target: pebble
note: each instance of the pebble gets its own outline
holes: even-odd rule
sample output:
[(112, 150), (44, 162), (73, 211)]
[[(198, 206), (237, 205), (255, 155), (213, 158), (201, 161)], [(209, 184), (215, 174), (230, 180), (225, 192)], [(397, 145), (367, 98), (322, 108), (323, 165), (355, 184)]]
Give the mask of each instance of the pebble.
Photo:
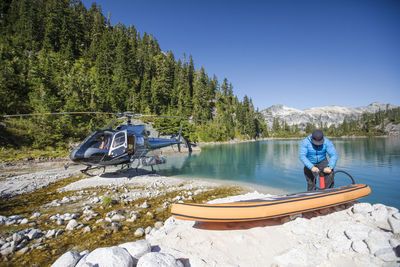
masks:
[(139, 228), (135, 231), (134, 236), (137, 237), (142, 237), (144, 235), (145, 231), (144, 232), (143, 228)]
[(150, 204), (146, 201), (143, 203), (141, 203), (143, 204), (139, 206), (142, 208), (150, 208)]
[(147, 228), (146, 226), (145, 233), (145, 234), (149, 234), (151, 232), (152, 228), (153, 227), (148, 226)]
[(39, 212), (37, 212), (33, 214), (30, 218), (30, 219), (34, 219), (40, 217), (42, 214)]
[(121, 221), (125, 220), (125, 217), (124, 216), (119, 214), (115, 214), (111, 219), (111, 221)]
[(26, 224), (30, 221), (26, 218), (25, 218), (21, 220), (20, 223), (22, 225)]
[(66, 227), (66, 230), (73, 230), (78, 227), (78, 223), (75, 219), (71, 219), (73, 220), (70, 220)]
[(83, 233), (86, 233), (91, 232), (91, 228), (88, 226), (87, 226), (83, 228)]
[(163, 226), (163, 222), (159, 221), (157, 221), (154, 225), (155, 228), (159, 229)]

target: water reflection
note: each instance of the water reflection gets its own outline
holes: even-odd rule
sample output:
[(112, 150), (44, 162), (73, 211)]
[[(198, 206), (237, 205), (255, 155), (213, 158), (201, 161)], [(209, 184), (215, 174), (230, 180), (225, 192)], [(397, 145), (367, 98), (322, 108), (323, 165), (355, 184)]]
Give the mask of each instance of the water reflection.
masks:
[[(273, 140), (230, 145), (221, 145), (204, 147), (201, 153), (196, 153), (189, 155), (168, 155), (168, 163), (160, 168), (162, 174), (171, 176), (194, 177), (199, 177), (228, 180), (239, 181), (275, 187), (292, 192), (306, 191), (306, 186), (302, 164), (298, 158), (300, 140)], [(358, 139), (332, 139), (336, 147), (339, 157), (336, 169), (342, 169), (351, 173), (358, 183), (365, 183), (370, 185), (373, 193), (364, 200), (374, 203), (380, 202), (400, 208), (400, 197), (399, 193), (400, 185), (400, 138), (360, 138)], [(335, 184), (340, 185), (349, 184), (349, 178), (337, 175)]]

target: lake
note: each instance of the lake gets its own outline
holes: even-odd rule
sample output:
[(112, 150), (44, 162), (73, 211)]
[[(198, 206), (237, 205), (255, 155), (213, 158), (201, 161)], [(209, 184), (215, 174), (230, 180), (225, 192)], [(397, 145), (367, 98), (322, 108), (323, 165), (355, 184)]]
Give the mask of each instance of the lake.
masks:
[[(159, 168), (160, 174), (171, 176), (206, 178), (248, 183), (276, 188), (290, 193), (306, 191), (306, 182), (303, 172), (303, 166), (298, 157), (300, 140), (268, 140), (262, 141), (234, 144), (225, 144), (202, 147), (201, 153), (185, 154), (172, 154), (167, 156), (167, 163)], [(372, 203), (380, 203), (400, 208), (400, 138), (354, 138), (344, 139), (331, 139), (336, 147), (339, 157), (335, 170), (345, 170), (353, 176), (356, 182), (368, 184), (372, 188), (372, 193), (361, 200)], [(350, 179), (343, 174), (336, 174), (335, 179), (335, 186), (350, 184)]]

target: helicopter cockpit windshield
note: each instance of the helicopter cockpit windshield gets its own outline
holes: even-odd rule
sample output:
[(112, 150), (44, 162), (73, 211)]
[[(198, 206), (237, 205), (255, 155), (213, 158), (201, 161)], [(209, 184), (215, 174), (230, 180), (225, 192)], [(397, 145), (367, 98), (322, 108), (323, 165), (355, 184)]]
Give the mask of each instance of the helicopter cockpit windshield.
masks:
[(89, 144), (89, 148), (96, 148), (104, 150), (108, 150), (110, 148), (111, 138), (112, 140), (112, 135), (111, 133), (103, 132), (99, 132), (94, 136), (92, 137)]

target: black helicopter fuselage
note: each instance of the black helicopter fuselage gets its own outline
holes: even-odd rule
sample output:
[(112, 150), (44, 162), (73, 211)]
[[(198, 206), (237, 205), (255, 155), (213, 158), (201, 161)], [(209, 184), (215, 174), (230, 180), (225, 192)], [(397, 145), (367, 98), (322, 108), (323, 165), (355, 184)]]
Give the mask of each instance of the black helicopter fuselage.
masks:
[(69, 156), (72, 161), (89, 166), (106, 166), (124, 164), (128, 164), (137, 159), (145, 157), (148, 152), (152, 150), (176, 144), (180, 144), (180, 134), (177, 139), (175, 138), (168, 139), (164, 138), (149, 138), (144, 125), (122, 125), (113, 130), (108, 129), (104, 130), (97, 130), (84, 141), (75, 149), (71, 152)]

